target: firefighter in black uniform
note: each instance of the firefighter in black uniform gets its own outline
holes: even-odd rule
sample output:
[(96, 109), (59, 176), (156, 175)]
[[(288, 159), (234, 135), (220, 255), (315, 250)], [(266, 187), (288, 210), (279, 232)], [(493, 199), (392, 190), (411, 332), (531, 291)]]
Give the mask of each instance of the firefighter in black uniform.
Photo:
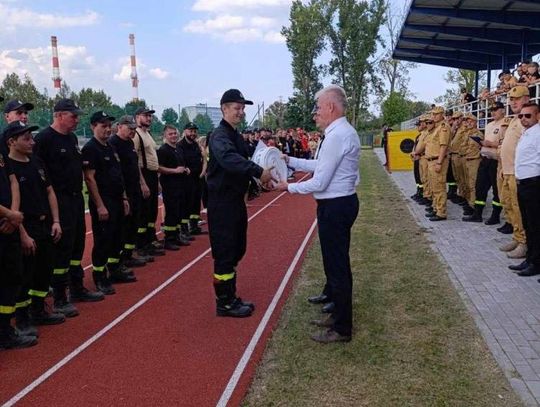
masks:
[[(52, 186), (57, 197), (62, 231), (62, 236), (55, 248), (53, 276), (51, 283), (54, 299), (54, 307), (56, 311), (62, 313), (67, 317), (73, 317), (79, 314), (78, 309), (71, 303), (75, 301), (85, 301), (89, 302), (104, 300), (102, 292), (91, 292), (83, 286), (84, 271), (81, 266), (81, 262), (84, 250), (86, 233), (84, 200), (82, 193), (82, 160), (77, 138), (73, 132), (78, 125), (79, 117), (83, 112), (71, 99), (60, 99), (54, 107), (53, 120), (52, 125), (38, 133), (35, 138), (34, 153), (44, 164)], [(70, 285), (70, 297), (67, 296), (67, 289)]]
[(157, 152), (163, 200), (165, 211), (164, 225), (163, 228), (165, 235), (165, 249), (176, 251), (180, 249), (180, 245), (189, 245), (188, 241), (181, 237), (179, 230), (182, 218), (186, 210), (185, 190), (186, 182), (186, 178), (189, 170), (185, 165), (181, 150), (176, 148), (179, 138), (177, 129), (174, 126), (166, 125), (163, 131), (164, 142)]
[[(3, 110), (4, 114), (4, 118), (7, 124), (17, 121), (26, 124), (28, 123), (28, 112), (34, 109), (34, 105), (30, 103), (25, 103), (19, 100), (12, 100), (7, 102)], [(3, 137), (0, 137), (0, 152), (4, 157), (4, 161), (6, 161), (8, 157), (9, 152), (7, 144), (7, 140), (4, 140)]]
[(120, 254), (122, 246), (121, 234), (123, 217), (129, 213), (129, 203), (125, 190), (121, 167), (118, 155), (114, 149), (108, 142), (111, 132), (111, 125), (114, 118), (99, 110), (91, 116), (90, 122), (94, 137), (86, 143), (82, 150), (84, 176), (90, 197), (89, 202), (89, 208), (91, 216), (94, 244), (92, 250), (93, 278), (97, 289), (107, 296), (116, 293), (110, 282), (123, 283), (135, 282), (136, 279), (132, 272), (122, 269), (120, 262)]
[(115, 148), (120, 160), (126, 193), (129, 201), (130, 211), (128, 215), (124, 218), (122, 228), (122, 242), (123, 246), (122, 250), (121, 261), (126, 267), (142, 267), (148, 262), (153, 260), (153, 256), (134, 257), (134, 251), (136, 247), (137, 231), (140, 220), (140, 214), (142, 202), (142, 193), (140, 185), (140, 170), (138, 164), (138, 156), (134, 146), (133, 140), (137, 126), (136, 122), (132, 116), (122, 116), (117, 123), (118, 132), (110, 138), (109, 143)]
[(244, 117), (245, 105), (254, 103), (245, 99), (238, 89), (230, 89), (223, 94), (220, 102), (223, 118), (210, 137), (209, 150), (210, 158), (207, 177), (208, 189), (208, 219), (210, 240), (214, 262), (213, 278), (218, 316), (247, 317), (251, 315), (254, 308), (253, 304), (243, 301), (236, 296), (236, 268), (246, 251), (247, 235), (247, 213), (245, 198), (250, 178), (255, 177), (266, 183), (272, 179), (269, 169), (264, 169), (248, 159), (248, 153), (246, 144), (236, 128)]
[[(12, 196), (12, 184), (17, 184), (16, 178), (12, 171), (8, 161), (4, 161), (4, 157), (0, 153), (0, 262), (1, 266), (0, 279), (0, 350), (27, 347), (37, 344), (37, 340), (34, 335), (19, 335), (11, 325), (10, 321), (15, 311), (17, 293), (21, 283), (22, 266), (19, 228), (23, 220), (23, 214), (11, 205), (18, 206), (19, 197)], [(18, 193), (18, 187), (14, 190)]]
[(203, 156), (202, 148), (197, 140), (198, 136), (197, 132), (198, 128), (193, 122), (189, 122), (184, 127), (184, 136), (176, 147), (181, 150), (183, 156), (186, 164), (190, 172), (187, 178), (188, 184), (186, 189), (187, 197), (187, 212), (189, 216), (189, 233), (192, 235), (200, 235), (202, 231), (198, 224), (200, 218), (203, 178), (206, 171), (206, 161)]
[(9, 146), (9, 164), (18, 181), (20, 194), (20, 209), (24, 216), (24, 221), (19, 230), (21, 240), (23, 268), (21, 287), (18, 294), (15, 314), (17, 328), (20, 334), (38, 336), (38, 332), (34, 325), (49, 325), (61, 323), (65, 321), (64, 315), (59, 313), (50, 313), (45, 306), (45, 298), (48, 294), (53, 268), (53, 255), (54, 243), (59, 241), (62, 233), (59, 220), (58, 206), (55, 193), (47, 177), (42, 163), (36, 158), (31, 156), (34, 143), (31, 132), (39, 128), (35, 126), (28, 126), (21, 122), (11, 122), (3, 133)]

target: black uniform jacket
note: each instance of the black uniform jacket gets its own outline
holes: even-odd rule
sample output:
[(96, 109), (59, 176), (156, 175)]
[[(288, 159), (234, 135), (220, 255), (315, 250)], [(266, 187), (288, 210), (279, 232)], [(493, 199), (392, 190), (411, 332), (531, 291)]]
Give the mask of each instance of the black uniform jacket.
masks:
[(252, 177), (260, 178), (264, 169), (248, 159), (248, 151), (247, 146), (242, 136), (225, 120), (221, 120), (220, 124), (214, 131), (211, 136), (209, 145), (210, 151), (207, 180), (209, 195), (209, 199), (221, 200), (242, 199), (247, 191), (250, 179)]

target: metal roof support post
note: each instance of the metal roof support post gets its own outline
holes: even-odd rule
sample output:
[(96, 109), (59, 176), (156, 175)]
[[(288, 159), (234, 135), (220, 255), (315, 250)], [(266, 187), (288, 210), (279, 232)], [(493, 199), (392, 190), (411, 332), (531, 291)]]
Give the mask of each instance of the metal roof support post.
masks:
[(479, 72), (477, 69), (475, 72), (475, 83), (474, 94), (477, 98), (479, 94)]
[(487, 88), (490, 89), (491, 89), (491, 72), (492, 68), (491, 61), (491, 57), (488, 58), (487, 71)]
[(528, 30), (523, 30), (522, 33), (521, 52), (521, 62), (525, 61), (527, 60), (528, 48)]
[(501, 70), (504, 71), (508, 69), (507, 64), (507, 57), (505, 53), (503, 53), (501, 57)]

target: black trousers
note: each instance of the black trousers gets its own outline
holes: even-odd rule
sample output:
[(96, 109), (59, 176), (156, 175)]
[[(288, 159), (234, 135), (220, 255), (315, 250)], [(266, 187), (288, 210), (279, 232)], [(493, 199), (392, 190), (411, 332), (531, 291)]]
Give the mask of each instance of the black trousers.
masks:
[(457, 185), (456, 182), (452, 168), (451, 159), (450, 157), (449, 162), (447, 174), (446, 181), (449, 186), (452, 185)]
[(96, 206), (91, 199), (89, 202), (89, 208), (92, 220), (93, 239), (94, 243), (92, 250), (92, 257), (93, 271), (97, 273), (104, 272), (106, 266), (112, 271), (118, 269), (120, 260), (120, 254), (122, 246), (122, 241), (121, 237), (123, 216), (123, 201), (121, 196), (117, 197), (102, 196), (103, 202), (109, 213), (108, 219), (104, 221), (100, 221), (98, 215)]
[(501, 206), (498, 194), (497, 181), (497, 171), (498, 161), (486, 157), (482, 157), (477, 175), (476, 184), (476, 199), (475, 204), (482, 205), (486, 204), (487, 195), (490, 188), (493, 188), (493, 198), (492, 205), (495, 206), (502, 207)]
[(422, 184), (420, 174), (420, 161), (418, 160), (414, 160), (413, 163), (413, 170), (415, 182), (417, 186)]
[(141, 171), (145, 181), (150, 191), (150, 196), (142, 201), (139, 227), (138, 230), (138, 236), (139, 244), (141, 247), (146, 245), (155, 240), (155, 235), (156, 231), (155, 224), (158, 212), (158, 194), (159, 190), (158, 173), (157, 171), (151, 171), (143, 168)]
[(8, 235), (0, 234), (0, 265), (1, 269), (0, 274), (0, 321), (2, 326), (9, 324), (9, 320), (14, 311), (17, 297), (22, 281), (22, 264), (19, 231), (18, 230)]
[(527, 242), (527, 261), (537, 268), (540, 268), (540, 176), (519, 181), (517, 188), (519, 205)]
[(200, 219), (201, 202), (202, 194), (202, 179), (197, 175), (189, 175), (189, 181), (190, 187), (187, 191), (187, 213), (190, 219)]
[(181, 223), (183, 218), (187, 215), (185, 182), (174, 184), (162, 184), (162, 191), (163, 203), (165, 208), (164, 227), (164, 232), (167, 237), (172, 239), (176, 238), (176, 234), (178, 227)]
[(71, 194), (63, 194), (59, 193), (57, 196), (58, 206), (62, 231), (62, 236), (59, 242), (55, 246), (53, 268), (53, 276), (51, 282), (52, 287), (58, 289), (65, 288), (70, 282), (73, 284), (82, 284), (84, 274), (81, 264), (82, 257), (84, 252), (86, 231), (84, 201), (81, 193)]
[(53, 259), (54, 244), (50, 234), (51, 230), (51, 226), (50, 219), (29, 219), (26, 217), (24, 223), (24, 227), (31, 238), (33, 238), (36, 244), (36, 250), (34, 255), (22, 255), (23, 275), (21, 287), (17, 300), (17, 304), (24, 306), (33, 297), (42, 300), (47, 296), (53, 271)]
[(359, 211), (358, 195), (354, 194), (349, 196), (317, 201), (317, 216), (319, 236), (323, 260), (324, 269), (331, 293), (331, 297), (335, 305), (335, 309), (332, 315), (335, 322), (333, 328), (337, 332), (342, 335), (352, 335), (352, 288), (353, 282), (349, 254), (351, 230)]
[(130, 214), (124, 217), (122, 223), (122, 245), (123, 243), (122, 254), (122, 258), (130, 258), (134, 249), (136, 248), (137, 238), (137, 232), (140, 222), (140, 214), (142, 202), (142, 196), (138, 195), (129, 197), (128, 195), (130, 207)]
[(209, 235), (214, 263), (214, 287), (216, 292), (216, 296), (227, 301), (232, 299), (235, 295), (236, 267), (245, 254), (247, 245), (247, 211), (243, 197), (244, 196), (224, 201), (213, 196), (212, 191), (209, 196), (208, 205), (208, 215)]

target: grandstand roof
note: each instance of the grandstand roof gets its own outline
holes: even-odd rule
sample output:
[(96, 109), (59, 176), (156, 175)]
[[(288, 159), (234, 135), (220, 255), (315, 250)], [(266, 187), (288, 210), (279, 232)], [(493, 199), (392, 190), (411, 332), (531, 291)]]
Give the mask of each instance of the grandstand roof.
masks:
[(491, 69), (507, 68), (524, 59), (530, 59), (540, 51), (540, 2), (536, 0), (412, 0), (397, 43), (393, 53), (393, 58), (408, 61), (477, 71), (486, 70), (489, 64)]

